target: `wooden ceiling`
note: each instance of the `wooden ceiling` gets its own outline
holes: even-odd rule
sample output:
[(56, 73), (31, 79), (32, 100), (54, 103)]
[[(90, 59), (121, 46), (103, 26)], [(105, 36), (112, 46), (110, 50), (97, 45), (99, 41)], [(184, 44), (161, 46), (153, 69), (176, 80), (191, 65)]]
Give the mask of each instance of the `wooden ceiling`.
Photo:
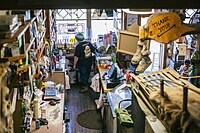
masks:
[(1, 10), (10, 9), (80, 9), (80, 8), (84, 9), (91, 8), (104, 9), (113, 8), (111, 9), (118, 8), (145, 8), (166, 9), (179, 9), (200, 8), (199, 0), (180, 0), (182, 1), (176, 0), (1, 0), (0, 8)]

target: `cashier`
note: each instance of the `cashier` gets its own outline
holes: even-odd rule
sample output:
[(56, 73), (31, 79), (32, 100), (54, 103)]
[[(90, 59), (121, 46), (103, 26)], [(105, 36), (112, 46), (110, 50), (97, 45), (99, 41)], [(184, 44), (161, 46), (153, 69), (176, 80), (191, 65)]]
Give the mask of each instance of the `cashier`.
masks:
[(183, 65), (181, 65), (180, 69), (177, 71), (181, 74), (180, 75), (184, 76), (188, 76), (190, 68), (190, 60), (185, 60)]

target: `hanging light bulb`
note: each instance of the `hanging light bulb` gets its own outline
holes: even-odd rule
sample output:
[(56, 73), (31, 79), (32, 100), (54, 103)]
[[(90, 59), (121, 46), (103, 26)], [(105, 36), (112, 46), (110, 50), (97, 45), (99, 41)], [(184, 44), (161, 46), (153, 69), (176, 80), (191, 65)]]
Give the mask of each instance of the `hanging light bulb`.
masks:
[(98, 19), (99, 17), (97, 13), (97, 10), (95, 9), (92, 16), (93, 19)]
[(102, 18), (106, 19), (108, 17), (105, 11), (105, 9), (103, 9), (103, 11), (101, 15), (101, 19)]

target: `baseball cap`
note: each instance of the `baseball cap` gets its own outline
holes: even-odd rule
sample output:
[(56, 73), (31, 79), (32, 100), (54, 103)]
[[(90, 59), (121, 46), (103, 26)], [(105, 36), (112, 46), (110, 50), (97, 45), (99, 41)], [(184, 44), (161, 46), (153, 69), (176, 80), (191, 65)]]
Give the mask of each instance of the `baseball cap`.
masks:
[(83, 41), (84, 39), (84, 35), (83, 34), (79, 32), (79, 34), (78, 32), (75, 36), (75, 39), (78, 41)]

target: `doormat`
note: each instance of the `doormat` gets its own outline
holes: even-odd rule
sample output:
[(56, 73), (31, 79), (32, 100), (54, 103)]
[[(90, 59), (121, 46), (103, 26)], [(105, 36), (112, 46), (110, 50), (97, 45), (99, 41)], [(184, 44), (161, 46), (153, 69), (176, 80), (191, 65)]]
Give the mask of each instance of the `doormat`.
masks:
[(77, 116), (77, 123), (82, 126), (86, 128), (100, 130), (102, 129), (102, 123), (103, 121), (101, 115), (99, 110), (98, 112), (95, 108), (94, 110), (87, 110), (81, 113)]

